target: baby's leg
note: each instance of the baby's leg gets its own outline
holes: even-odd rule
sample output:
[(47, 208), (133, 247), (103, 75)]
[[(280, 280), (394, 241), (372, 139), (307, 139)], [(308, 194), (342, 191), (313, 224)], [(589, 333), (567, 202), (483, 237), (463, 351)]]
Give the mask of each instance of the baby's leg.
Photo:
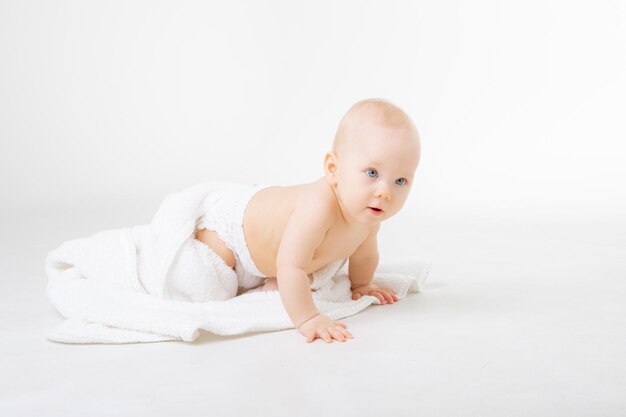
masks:
[[(278, 290), (277, 278), (275, 277), (268, 277), (265, 282), (264, 287), (263, 285), (262, 291), (271, 291)], [(312, 273), (308, 275), (310, 283), (313, 279)]]
[(278, 289), (277, 281), (276, 277), (270, 277), (268, 278), (267, 278), (264, 285), (262, 289), (262, 291), (277, 291)]
[(201, 229), (196, 232), (195, 237), (198, 240), (209, 246), (229, 267), (234, 269), (236, 262), (235, 258), (233, 253), (219, 237), (215, 231), (205, 229)]

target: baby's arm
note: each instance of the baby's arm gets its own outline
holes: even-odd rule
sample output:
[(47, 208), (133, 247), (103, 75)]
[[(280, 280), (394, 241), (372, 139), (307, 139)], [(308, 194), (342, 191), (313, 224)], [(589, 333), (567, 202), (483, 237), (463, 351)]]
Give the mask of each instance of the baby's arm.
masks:
[(312, 260), (315, 250), (319, 246), (330, 226), (332, 219), (332, 206), (329, 201), (321, 199), (311, 199), (307, 201), (301, 201), (294, 210), (288, 222), (281, 240), (276, 260), (278, 289), (284, 306), (293, 323), (306, 338), (309, 343), (319, 337), (330, 343), (333, 339), (344, 341), (348, 338), (352, 338), (345, 325), (320, 314), (312, 299), (309, 278), (305, 272)]
[(366, 239), (349, 258), (349, 277), (354, 300), (358, 299), (363, 295), (371, 295), (377, 297), (382, 304), (393, 303), (398, 299), (392, 290), (379, 287), (371, 282), (379, 261), (379, 256), (377, 246), (377, 233), (380, 227), (380, 223), (370, 233)]

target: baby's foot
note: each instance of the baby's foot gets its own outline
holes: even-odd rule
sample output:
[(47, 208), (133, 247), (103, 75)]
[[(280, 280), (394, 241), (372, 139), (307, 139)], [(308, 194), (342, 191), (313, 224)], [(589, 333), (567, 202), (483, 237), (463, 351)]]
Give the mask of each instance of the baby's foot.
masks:
[(277, 291), (278, 289), (277, 279), (274, 277), (270, 277), (268, 278), (267, 278), (264, 285), (262, 289), (262, 291)]

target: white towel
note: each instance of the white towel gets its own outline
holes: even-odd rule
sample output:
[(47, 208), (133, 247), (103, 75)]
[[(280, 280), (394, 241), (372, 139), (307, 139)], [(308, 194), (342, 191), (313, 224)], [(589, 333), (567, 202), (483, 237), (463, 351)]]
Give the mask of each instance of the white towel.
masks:
[[(166, 196), (150, 224), (99, 232), (89, 237), (68, 241), (49, 253), (46, 260), (46, 272), (49, 278), (47, 292), (51, 302), (65, 319), (52, 328), (46, 330), (47, 339), (67, 343), (130, 343), (178, 340), (193, 341), (201, 329), (220, 335), (231, 335), (257, 331), (267, 331), (294, 328), (284, 308), (277, 291), (262, 292), (259, 287), (250, 289), (261, 282), (254, 279), (244, 283), (239, 295), (225, 300), (196, 302), (192, 300), (173, 299), (172, 294), (184, 293), (176, 290), (182, 285), (181, 277), (171, 272), (174, 260), (189, 259), (180, 252), (191, 250), (191, 245), (185, 244), (195, 232), (197, 222), (204, 212), (204, 197), (220, 183), (206, 183)], [(321, 312), (336, 320), (355, 314), (372, 304), (380, 304), (376, 297), (366, 296), (356, 301), (352, 300), (346, 264), (345, 259), (329, 265), (313, 273), (312, 289), (314, 301)], [(413, 260), (380, 266), (373, 277), (376, 283), (396, 291), (398, 298), (403, 298), (410, 292), (418, 292), (428, 274), (428, 265)], [(221, 288), (207, 288), (205, 284), (202, 291), (216, 292), (198, 295), (203, 299), (221, 299), (218, 293)], [(185, 281), (187, 291), (190, 283)]]

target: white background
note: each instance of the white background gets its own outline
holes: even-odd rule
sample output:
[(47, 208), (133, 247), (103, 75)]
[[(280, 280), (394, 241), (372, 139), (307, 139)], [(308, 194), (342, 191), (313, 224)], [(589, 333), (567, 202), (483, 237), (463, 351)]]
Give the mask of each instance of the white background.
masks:
[[(622, 1), (217, 1), (0, 1), (0, 416), (261, 415), (575, 417), (626, 415), (626, 195), (626, 97), (626, 4)], [(356, 100), (382, 96), (404, 108), (413, 118), (422, 137), (422, 160), (406, 207), (380, 229), (381, 262), (396, 258), (431, 262), (432, 270), (423, 290), (392, 305), (372, 307), (344, 320), (356, 338), (344, 344), (306, 343), (296, 330), (227, 337), (204, 333), (193, 343), (71, 346), (46, 341), (43, 331), (62, 319), (46, 298), (45, 256), (63, 242), (104, 230), (149, 223), (164, 196), (201, 182), (222, 181), (287, 185), (317, 180), (341, 116)]]
[(248, 1), (209, 2), (117, 1), (0, 1), (0, 187), (3, 211), (112, 208), (123, 211), (147, 200), (145, 216), (156, 208), (163, 195), (205, 180), (287, 184), (313, 181), (322, 175), (323, 153), (329, 149), (339, 119), (353, 102), (367, 97), (383, 97), (400, 105), (412, 116), (421, 134), (424, 155), (408, 207), (430, 213), (544, 214), (559, 217), (624, 217), (626, 180), (624, 115), (626, 111), (626, 7), (622, 1), (550, 1), (515, 2), (497, 1), (346, 1), (340, 2)]

